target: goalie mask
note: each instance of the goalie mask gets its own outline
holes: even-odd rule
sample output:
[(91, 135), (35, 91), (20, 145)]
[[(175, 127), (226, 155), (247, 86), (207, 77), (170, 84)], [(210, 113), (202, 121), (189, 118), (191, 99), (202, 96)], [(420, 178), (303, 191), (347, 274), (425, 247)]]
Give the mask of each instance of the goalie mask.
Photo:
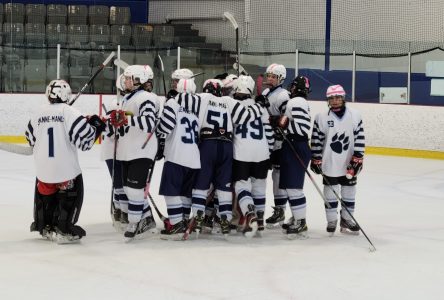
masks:
[(311, 87), (310, 83), (308, 78), (304, 76), (297, 76), (292, 82), (289, 89), (291, 96), (291, 98), (298, 97), (302, 97), (306, 99), (308, 95), (311, 91), (310, 87)]
[(328, 100), (328, 105), (332, 111), (336, 112), (341, 110), (346, 107), (345, 106), (345, 98), (346, 94), (344, 88), (340, 85), (333, 85), (328, 87), (326, 94), (327, 102)]
[(66, 81), (62, 80), (52, 80), (47, 87), (45, 95), (51, 103), (66, 103), (70, 100), (72, 92), (70, 86)]
[(203, 85), (203, 92), (212, 94), (215, 96), (220, 97), (222, 96), (222, 92), (223, 84), (221, 80), (217, 79), (209, 79), (205, 81)]

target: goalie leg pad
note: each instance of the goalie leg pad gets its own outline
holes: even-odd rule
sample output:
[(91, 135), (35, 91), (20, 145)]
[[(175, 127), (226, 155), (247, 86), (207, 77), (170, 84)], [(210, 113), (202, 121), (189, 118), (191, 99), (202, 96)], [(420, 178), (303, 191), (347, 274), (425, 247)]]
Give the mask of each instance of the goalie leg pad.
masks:
[(44, 195), (39, 192), (37, 186), (37, 180), (36, 182), (34, 198), (34, 221), (31, 225), (30, 231), (37, 231), (43, 235), (43, 230), (46, 229), (52, 230), (55, 224), (56, 224), (57, 214), (56, 210), (57, 206), (57, 201), (54, 194), (50, 195)]
[(77, 235), (81, 237), (85, 235), (85, 231), (79, 226), (74, 225), (77, 223), (79, 217), (83, 202), (83, 179), (81, 174), (74, 179), (74, 185), (68, 189), (64, 190), (60, 190), (56, 195), (58, 202), (58, 212), (57, 229), (64, 234), (68, 234)]

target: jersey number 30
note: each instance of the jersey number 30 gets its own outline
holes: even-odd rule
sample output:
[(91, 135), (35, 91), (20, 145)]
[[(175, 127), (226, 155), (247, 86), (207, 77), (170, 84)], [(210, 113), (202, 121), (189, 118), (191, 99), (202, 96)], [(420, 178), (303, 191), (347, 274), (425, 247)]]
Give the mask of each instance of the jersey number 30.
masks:
[(185, 125), (185, 131), (186, 135), (182, 137), (182, 142), (186, 144), (193, 144), (193, 143), (197, 144), (198, 142), (198, 124), (196, 120), (195, 120), (191, 122), (187, 117), (186, 119), (185, 117), (181, 119), (180, 123)]

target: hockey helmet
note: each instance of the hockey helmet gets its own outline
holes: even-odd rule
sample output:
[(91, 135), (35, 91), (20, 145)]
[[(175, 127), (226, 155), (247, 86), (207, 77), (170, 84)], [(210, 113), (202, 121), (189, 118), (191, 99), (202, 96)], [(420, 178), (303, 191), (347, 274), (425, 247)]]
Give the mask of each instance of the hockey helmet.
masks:
[(308, 78), (304, 76), (297, 76), (292, 82), (289, 89), (291, 94), (292, 98), (300, 96), (301, 97), (306, 98), (311, 91), (311, 87), (310, 82)]
[(150, 66), (146, 65), (132, 65), (130, 66), (129, 66), (124, 70), (123, 75), (127, 77), (131, 77), (134, 85), (138, 85), (146, 83), (148, 81), (153, 79), (154, 75), (152, 70)]
[(178, 69), (173, 72), (171, 76), (171, 78), (176, 80), (183, 79), (191, 79), (194, 75), (192, 71), (188, 69), (184, 68), (185, 69)]
[(222, 96), (222, 92), (223, 84), (221, 80), (217, 79), (208, 79), (204, 82), (203, 87), (203, 92), (212, 94), (215, 96), (220, 97)]
[(234, 86), (234, 93), (245, 94), (252, 95), (254, 90), (255, 84), (254, 79), (250, 76), (244, 75), (240, 75), (238, 79), (235, 81)]
[(194, 80), (195, 79), (180, 79), (177, 85), (177, 92), (181, 93), (185, 93), (194, 94), (196, 90), (196, 86)]
[[(327, 88), (326, 95), (328, 103), (328, 105), (332, 111), (336, 111), (340, 110), (345, 107), (345, 96), (346, 94), (344, 88), (340, 85), (332, 85)], [(343, 100), (339, 103), (337, 102), (333, 102), (336, 97), (339, 97)]]
[(70, 100), (72, 93), (71, 89), (69, 84), (64, 80), (56, 79), (58, 80), (52, 80), (47, 87), (46, 90), (45, 94), (48, 99), (51, 103), (66, 103)]
[(281, 83), (285, 80), (286, 76), (286, 68), (282, 64), (278, 64), (272, 63), (274, 64), (269, 65), (266, 70), (266, 75), (271, 74), (276, 75), (279, 83)]

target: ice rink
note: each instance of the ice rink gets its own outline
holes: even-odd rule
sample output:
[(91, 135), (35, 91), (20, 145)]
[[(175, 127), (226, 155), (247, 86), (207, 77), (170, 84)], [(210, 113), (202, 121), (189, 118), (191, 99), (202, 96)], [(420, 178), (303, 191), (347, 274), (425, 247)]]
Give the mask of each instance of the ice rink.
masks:
[[(374, 300), (393, 299), (444, 299), (442, 288), (444, 281), (444, 160), (435, 160), (369, 155), (365, 158), (363, 171), (359, 177), (355, 216), (376, 247), (377, 252), (370, 252), (368, 243), (363, 235), (351, 236), (338, 233), (333, 237), (327, 236), (323, 203), (310, 180), (306, 178), (308, 240), (287, 240), (280, 230), (266, 230), (263, 237), (249, 240), (235, 234), (228, 242), (219, 236), (201, 235), (200, 239), (176, 242), (160, 240), (157, 234), (125, 245), (122, 235), (115, 232), (109, 215), (110, 197), (110, 179), (104, 163), (99, 160), (100, 145), (91, 151), (79, 154), (85, 183), (85, 198), (79, 223), (88, 233), (79, 244), (61, 245), (41, 239), (38, 234), (29, 232), (33, 209), (34, 173), (33, 157), (0, 151), (0, 181), (1, 191), (0, 206), (0, 299), (140, 299), (319, 299), (334, 300), (369, 299)], [(157, 163), (151, 191), (162, 212), (166, 212), (163, 199), (157, 195), (162, 163)], [(271, 181), (268, 183), (266, 217), (270, 215), (272, 199)], [(316, 180), (321, 186), (321, 179), (317, 175)]]

